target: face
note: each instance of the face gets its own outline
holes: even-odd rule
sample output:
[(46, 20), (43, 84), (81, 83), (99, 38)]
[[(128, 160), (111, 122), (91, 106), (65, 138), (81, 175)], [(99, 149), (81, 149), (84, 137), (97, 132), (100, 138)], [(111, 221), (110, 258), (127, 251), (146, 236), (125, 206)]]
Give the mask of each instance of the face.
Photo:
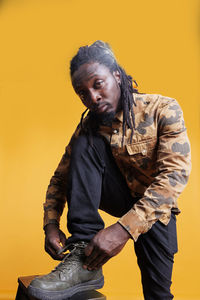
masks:
[(83, 103), (89, 110), (98, 114), (108, 113), (112, 113), (117, 111), (119, 107), (119, 103), (121, 94), (120, 83), (120, 76), (118, 71), (114, 71), (112, 74), (107, 67), (96, 62), (81, 65), (79, 69), (75, 71), (72, 77), (72, 84), (75, 91), (78, 95)]

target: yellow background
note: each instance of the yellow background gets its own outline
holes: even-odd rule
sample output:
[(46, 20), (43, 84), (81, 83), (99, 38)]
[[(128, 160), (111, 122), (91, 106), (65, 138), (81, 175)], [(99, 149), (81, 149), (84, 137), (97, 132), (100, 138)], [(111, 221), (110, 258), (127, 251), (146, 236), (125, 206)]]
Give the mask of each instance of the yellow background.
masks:
[[(14, 299), (17, 286), (17, 276), (46, 273), (57, 264), (43, 251), (42, 208), (47, 186), (74, 129), (84, 108), (74, 93), (70, 83), (69, 72), (69, 61), (76, 52), (78, 47), (100, 39), (110, 43), (120, 63), (137, 81), (141, 92), (157, 93), (176, 98), (182, 107), (192, 146), (193, 170), (189, 183), (178, 201), (183, 214), (178, 217), (179, 251), (175, 258), (172, 290), (176, 295), (175, 299), (200, 299), (199, 271), (200, 267), (199, 214), (200, 209), (199, 192), (199, 88), (199, 0), (126, 0), (122, 1), (106, 0), (97, 1), (91, 0), (54, 0), (0, 0), (0, 97), (1, 101), (0, 112), (1, 147), (0, 152), (1, 175), (0, 182), (1, 186), (0, 223), (1, 234), (0, 275), (0, 299)], [(104, 268), (106, 283), (102, 291), (111, 299), (142, 299), (140, 277), (131, 240), (119, 255), (108, 262)], [(104, 214), (107, 226), (116, 220)], [(66, 227), (65, 212), (62, 221), (62, 230)]]

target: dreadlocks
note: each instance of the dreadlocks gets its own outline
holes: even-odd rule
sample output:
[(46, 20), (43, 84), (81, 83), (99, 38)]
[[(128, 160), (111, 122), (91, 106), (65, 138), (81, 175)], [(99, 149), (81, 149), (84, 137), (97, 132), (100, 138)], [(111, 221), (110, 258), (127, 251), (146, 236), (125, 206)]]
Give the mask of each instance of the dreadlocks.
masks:
[[(133, 87), (133, 81), (137, 88), (137, 84), (135, 80), (133, 80), (131, 76), (126, 74), (125, 70), (120, 66), (119, 66), (113, 53), (109, 45), (101, 41), (95, 41), (92, 45), (88, 46), (80, 47), (77, 54), (72, 58), (70, 66), (70, 72), (71, 78), (75, 71), (79, 69), (80, 66), (86, 63), (94, 62), (98, 62), (100, 64), (105, 65), (109, 69), (111, 73), (115, 71), (119, 71), (121, 82), (120, 89), (121, 87), (121, 102), (123, 113), (123, 126), (122, 147), (123, 145), (126, 126), (131, 129), (131, 142), (132, 140), (133, 134), (135, 127), (135, 118), (133, 110), (133, 105), (136, 105), (132, 93), (138, 93), (137, 89)], [(82, 126), (83, 118), (88, 109), (86, 109), (83, 113), (81, 117), (81, 128)]]

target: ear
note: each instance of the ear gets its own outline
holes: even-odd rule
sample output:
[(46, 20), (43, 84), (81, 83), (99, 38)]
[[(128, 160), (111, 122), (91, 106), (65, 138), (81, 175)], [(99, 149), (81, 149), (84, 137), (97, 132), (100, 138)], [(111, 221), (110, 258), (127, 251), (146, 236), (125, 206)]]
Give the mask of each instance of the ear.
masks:
[(115, 70), (117, 71), (113, 71), (113, 76), (114, 76), (116, 80), (119, 85), (121, 84), (121, 80), (119, 71)]

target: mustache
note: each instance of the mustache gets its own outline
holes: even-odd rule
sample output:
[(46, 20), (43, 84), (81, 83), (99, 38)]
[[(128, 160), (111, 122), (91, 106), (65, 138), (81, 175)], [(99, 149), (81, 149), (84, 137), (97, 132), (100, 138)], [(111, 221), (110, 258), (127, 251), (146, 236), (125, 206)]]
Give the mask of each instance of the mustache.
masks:
[(96, 111), (101, 107), (105, 105), (109, 106), (108, 105), (110, 104), (106, 102), (102, 102), (100, 103), (93, 103), (91, 107), (92, 110), (95, 111)]

